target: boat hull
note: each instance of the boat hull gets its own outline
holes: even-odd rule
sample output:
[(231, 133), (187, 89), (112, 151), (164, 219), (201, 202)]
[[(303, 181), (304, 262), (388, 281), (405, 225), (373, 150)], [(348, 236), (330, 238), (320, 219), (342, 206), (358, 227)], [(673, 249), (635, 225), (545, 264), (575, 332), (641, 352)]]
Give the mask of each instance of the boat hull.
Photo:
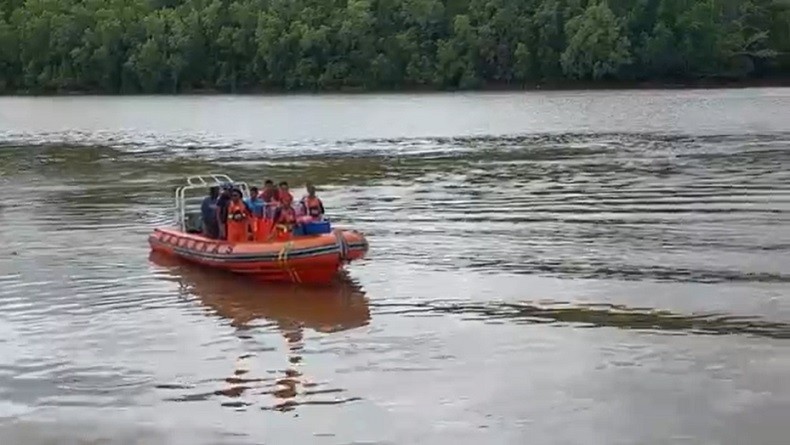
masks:
[(325, 284), (331, 282), (344, 264), (362, 258), (368, 250), (368, 244), (363, 234), (353, 231), (336, 230), (329, 234), (296, 237), (286, 241), (230, 243), (180, 231), (172, 228), (156, 228), (149, 237), (149, 243), (152, 251), (169, 255), (208, 267), (249, 276), (263, 281), (317, 284)]

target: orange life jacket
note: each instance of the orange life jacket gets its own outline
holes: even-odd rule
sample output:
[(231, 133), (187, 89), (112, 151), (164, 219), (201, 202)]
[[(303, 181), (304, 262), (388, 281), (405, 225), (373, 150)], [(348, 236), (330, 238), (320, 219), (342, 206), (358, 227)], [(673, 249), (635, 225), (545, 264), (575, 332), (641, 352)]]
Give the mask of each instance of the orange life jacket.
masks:
[(251, 216), (247, 207), (243, 202), (235, 203), (231, 201), (228, 206), (228, 222), (243, 223), (247, 222), (250, 216)]
[(305, 196), (302, 200), (302, 205), (305, 211), (305, 214), (315, 218), (320, 217), (324, 212), (323, 205), (320, 199), (316, 197)]
[(286, 203), (287, 204), (291, 204), (293, 201), (293, 197), (291, 193), (282, 190), (278, 190), (276, 198), (277, 201)]
[(278, 224), (291, 225), (295, 224), (296, 220), (296, 215), (293, 209), (289, 206), (285, 206), (277, 209), (275, 213), (275, 223)]
[(268, 189), (264, 188), (263, 193), (262, 191), (261, 197), (264, 202), (268, 204), (269, 203), (277, 200), (277, 190), (275, 189)]

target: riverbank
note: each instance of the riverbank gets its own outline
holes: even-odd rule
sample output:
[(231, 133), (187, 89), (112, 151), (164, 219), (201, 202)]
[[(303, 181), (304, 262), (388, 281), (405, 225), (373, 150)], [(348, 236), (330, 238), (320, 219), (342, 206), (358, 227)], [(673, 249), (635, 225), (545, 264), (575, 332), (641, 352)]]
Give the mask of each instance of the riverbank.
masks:
[(163, 96), (174, 95), (257, 95), (264, 96), (330, 94), (394, 94), (470, 92), (571, 91), (628, 90), (672, 90), (695, 89), (730, 89), (755, 88), (790, 87), (790, 77), (767, 77), (747, 79), (709, 78), (677, 80), (613, 81), (575, 81), (567, 80), (537, 83), (519, 84), (504, 82), (490, 82), (478, 88), (470, 89), (452, 89), (421, 85), (413, 85), (396, 88), (332, 87), (320, 89), (303, 88), (299, 89), (288, 89), (273, 87), (239, 88), (235, 90), (213, 88), (187, 89), (174, 92), (147, 93), (129, 92), (107, 92), (99, 90), (89, 90), (69, 89), (49, 91), (40, 91), (18, 90), (7, 92), (0, 92), (0, 96), (40, 96), (47, 97), (70, 96), (142, 96), (159, 95)]

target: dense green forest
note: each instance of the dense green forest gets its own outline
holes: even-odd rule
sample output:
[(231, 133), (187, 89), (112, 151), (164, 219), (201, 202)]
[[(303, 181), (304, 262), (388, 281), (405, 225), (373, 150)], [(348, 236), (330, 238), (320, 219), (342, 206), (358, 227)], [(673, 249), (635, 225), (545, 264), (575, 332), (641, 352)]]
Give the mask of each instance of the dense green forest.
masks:
[(324, 90), (350, 87), (368, 89), (431, 88), (480, 88), (493, 85), (519, 86), (577, 81), (655, 81), (718, 78), (790, 77), (790, 3), (786, 0), (157, 0), (0, 0), (0, 92), (38, 92), (83, 91), (117, 93), (196, 91)]

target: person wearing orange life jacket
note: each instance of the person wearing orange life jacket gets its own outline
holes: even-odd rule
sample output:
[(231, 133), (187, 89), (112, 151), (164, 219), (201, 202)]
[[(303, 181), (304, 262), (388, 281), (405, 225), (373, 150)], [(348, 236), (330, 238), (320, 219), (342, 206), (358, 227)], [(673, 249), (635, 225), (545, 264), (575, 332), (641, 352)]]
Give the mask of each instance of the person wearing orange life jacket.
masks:
[(291, 233), (296, 222), (296, 213), (292, 205), (292, 199), (289, 194), (283, 196), (277, 208), (274, 213), (274, 222), (278, 230), (280, 236), (286, 236)]
[(242, 199), (242, 192), (236, 188), (231, 191), (231, 200), (228, 204), (227, 213), (227, 241), (230, 243), (238, 243), (248, 241), (248, 231), (252, 215), (252, 211)]
[(307, 195), (303, 197), (300, 203), (302, 214), (310, 217), (314, 220), (321, 220), (325, 213), (324, 207), (322, 202), (316, 195), (316, 188), (312, 183), (308, 182), (306, 185)]
[(279, 189), (277, 191), (277, 200), (280, 202), (289, 201), (289, 206), (293, 201), (293, 197), (290, 192), (288, 183), (286, 181), (282, 181), (279, 185)]

